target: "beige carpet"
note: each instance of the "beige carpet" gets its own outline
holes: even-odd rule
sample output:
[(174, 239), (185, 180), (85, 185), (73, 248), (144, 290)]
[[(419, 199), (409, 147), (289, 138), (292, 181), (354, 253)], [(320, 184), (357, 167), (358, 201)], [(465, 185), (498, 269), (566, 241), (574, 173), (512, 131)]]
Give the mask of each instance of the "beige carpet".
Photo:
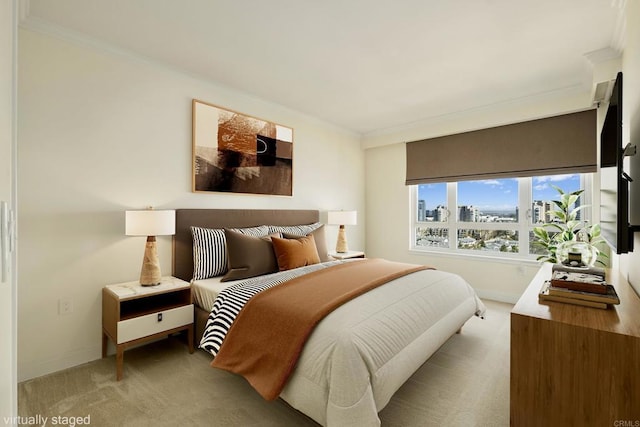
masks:
[[(180, 339), (170, 338), (125, 352), (124, 380), (115, 382), (115, 360), (113, 356), (25, 382), (19, 384), (19, 416), (24, 417), (49, 417), (48, 425), (52, 424), (51, 417), (83, 417), (95, 426), (317, 426), (317, 424), (282, 401), (266, 402), (240, 377), (209, 367), (210, 356), (200, 350), (190, 355)], [(509, 313), (513, 305), (486, 301), (488, 310), (486, 319), (473, 318), (418, 370), (396, 394), (380, 414), (382, 426), (509, 426)]]

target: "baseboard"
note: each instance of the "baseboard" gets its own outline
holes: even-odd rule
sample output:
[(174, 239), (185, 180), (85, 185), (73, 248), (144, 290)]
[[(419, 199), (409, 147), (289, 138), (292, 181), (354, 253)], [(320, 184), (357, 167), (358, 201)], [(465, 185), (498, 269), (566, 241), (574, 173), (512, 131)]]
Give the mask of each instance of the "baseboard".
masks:
[[(82, 349), (55, 359), (37, 363), (30, 365), (27, 363), (18, 366), (18, 382), (22, 382), (87, 363), (101, 358), (102, 346), (93, 346), (89, 348)], [(160, 340), (167, 339), (167, 337), (160, 337), (156, 339), (143, 342), (127, 347), (128, 350), (143, 346)], [(107, 350), (107, 356), (115, 355), (115, 347), (109, 339)]]
[(487, 299), (502, 302), (514, 304), (518, 301), (521, 295), (519, 294), (494, 291), (490, 290), (476, 289), (476, 292), (481, 299)]
[(79, 349), (56, 358), (34, 363), (18, 361), (18, 382), (22, 382), (76, 366), (101, 358), (101, 345)]

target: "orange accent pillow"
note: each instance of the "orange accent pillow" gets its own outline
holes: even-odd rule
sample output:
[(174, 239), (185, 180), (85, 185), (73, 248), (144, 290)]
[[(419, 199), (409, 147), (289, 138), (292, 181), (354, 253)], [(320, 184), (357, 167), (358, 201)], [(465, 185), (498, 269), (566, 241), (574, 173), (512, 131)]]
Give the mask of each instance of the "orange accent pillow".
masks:
[(320, 263), (320, 260), (313, 235), (309, 235), (296, 239), (291, 239), (272, 237), (272, 242), (278, 265), (280, 271), (288, 270), (308, 265)]

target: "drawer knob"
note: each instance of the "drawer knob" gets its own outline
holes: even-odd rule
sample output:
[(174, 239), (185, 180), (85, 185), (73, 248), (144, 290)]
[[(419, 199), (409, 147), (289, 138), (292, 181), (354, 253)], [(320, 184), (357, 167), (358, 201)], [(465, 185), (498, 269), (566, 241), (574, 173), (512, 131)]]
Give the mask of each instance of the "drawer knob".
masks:
[(160, 322), (162, 321), (162, 313), (158, 313), (157, 316), (157, 321)]

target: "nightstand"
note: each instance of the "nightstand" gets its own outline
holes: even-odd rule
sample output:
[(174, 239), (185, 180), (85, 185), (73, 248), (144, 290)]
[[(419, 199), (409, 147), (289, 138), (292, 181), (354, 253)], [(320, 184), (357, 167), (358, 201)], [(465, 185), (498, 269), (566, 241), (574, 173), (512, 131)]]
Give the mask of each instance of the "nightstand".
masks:
[(161, 284), (154, 286), (141, 286), (137, 281), (104, 286), (102, 296), (102, 323), (103, 327), (102, 348), (102, 358), (106, 357), (108, 340), (110, 338), (116, 348), (116, 377), (118, 381), (123, 377), (123, 370), (124, 350), (131, 346), (147, 341), (165, 336), (181, 331), (187, 331), (189, 352), (194, 353), (194, 307), (191, 300), (191, 289), (189, 283), (174, 277), (163, 277)]
[(331, 258), (333, 258), (339, 260), (354, 258), (365, 258), (365, 253), (361, 251), (350, 251), (342, 253), (338, 253), (338, 252), (333, 251), (328, 254)]

